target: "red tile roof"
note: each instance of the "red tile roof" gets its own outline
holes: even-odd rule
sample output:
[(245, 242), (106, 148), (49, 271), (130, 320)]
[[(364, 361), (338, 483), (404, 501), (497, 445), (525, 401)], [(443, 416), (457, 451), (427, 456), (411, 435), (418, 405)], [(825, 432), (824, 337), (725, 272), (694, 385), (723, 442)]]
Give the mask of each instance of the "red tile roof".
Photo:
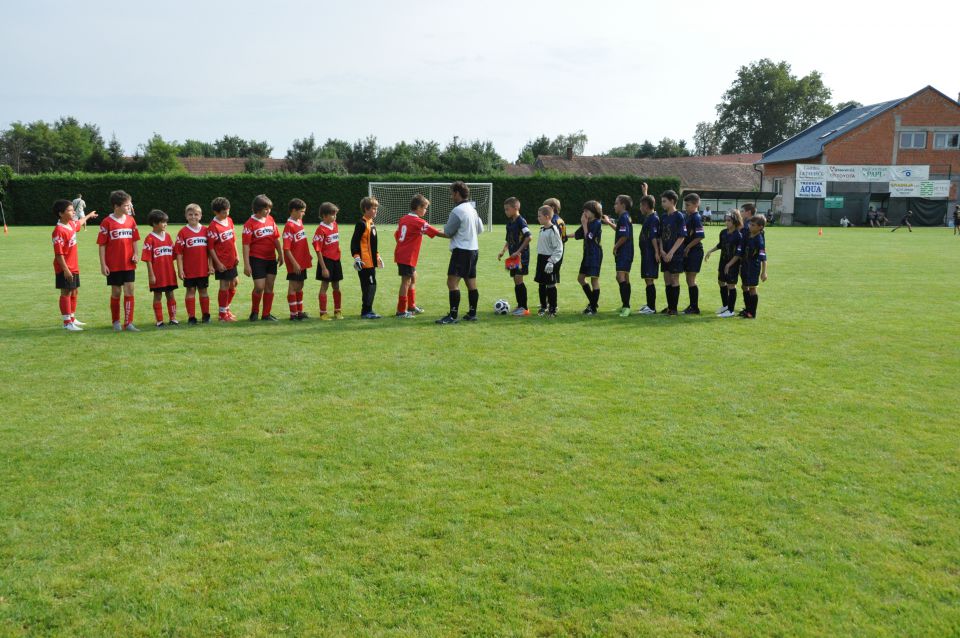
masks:
[(750, 163), (705, 161), (701, 158), (675, 158), (653, 159), (616, 158), (596, 156), (576, 156), (571, 159), (561, 156), (539, 156), (535, 166), (542, 169), (583, 176), (600, 175), (634, 175), (644, 177), (678, 177), (681, 181), (681, 187), (686, 190), (753, 191), (760, 187), (759, 174)]
[[(194, 157), (180, 157), (179, 160), (190, 175), (229, 175), (245, 173), (247, 158), (216, 158)], [(264, 158), (264, 171), (269, 173), (281, 171), (285, 165), (285, 159)]]

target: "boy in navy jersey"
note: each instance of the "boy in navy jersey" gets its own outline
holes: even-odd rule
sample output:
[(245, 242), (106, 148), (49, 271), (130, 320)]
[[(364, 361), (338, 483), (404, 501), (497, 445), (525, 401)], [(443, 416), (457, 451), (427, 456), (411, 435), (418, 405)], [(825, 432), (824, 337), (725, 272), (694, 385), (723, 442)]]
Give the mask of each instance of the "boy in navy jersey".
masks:
[(766, 220), (763, 215), (753, 215), (750, 219), (749, 231), (742, 244), (739, 255), (743, 261), (743, 283), (745, 287), (745, 301), (746, 309), (743, 317), (754, 320), (757, 314), (758, 299), (757, 290), (760, 281), (767, 281), (765, 242), (764, 231)]
[(621, 308), (618, 314), (622, 317), (628, 317), (631, 313), (630, 307), (631, 287), (629, 276), (634, 257), (633, 236), (633, 226), (629, 211), (633, 204), (632, 199), (626, 195), (618, 195), (615, 201), (614, 209), (617, 216), (616, 224), (607, 216), (603, 217), (603, 222), (615, 230), (615, 243), (613, 247), (613, 251), (616, 264), (616, 277), (619, 287), (621, 299)]
[(639, 243), (641, 262), (641, 274), (645, 282), (646, 304), (639, 310), (639, 314), (656, 314), (656, 293), (655, 280), (659, 277), (660, 261), (660, 245), (659, 230), (660, 220), (655, 210), (656, 201), (654, 197), (647, 194), (648, 185), (644, 182), (641, 186), (643, 195), (640, 201), (642, 220)]
[(697, 275), (701, 269), (704, 256), (702, 241), (705, 236), (702, 219), (699, 211), (700, 197), (693, 192), (684, 197), (685, 222), (687, 230), (683, 248), (684, 262), (684, 269), (689, 297), (689, 306), (683, 310), (683, 314), (700, 314), (699, 305), (699, 289), (697, 285)]
[[(598, 308), (598, 302), (600, 293), (599, 278), (602, 261), (602, 250), (600, 242), (603, 223), (602, 219), (602, 207), (598, 201), (590, 200), (584, 204), (581, 219), (581, 226), (576, 230), (574, 238), (584, 242), (583, 256), (578, 275), (578, 280), (588, 301), (588, 305), (582, 312), (586, 315), (596, 315)], [(590, 284), (585, 283), (588, 276), (591, 280)]]
[(687, 232), (684, 216), (676, 207), (679, 198), (676, 192), (669, 190), (662, 194), (661, 202), (664, 212), (660, 221), (660, 235), (661, 267), (664, 274), (667, 306), (663, 312), (670, 316), (677, 316), (680, 288), (680, 275), (684, 269), (684, 258), (683, 245)]
[(527, 303), (527, 290), (522, 278), (529, 273), (529, 261), (530, 255), (529, 246), (532, 236), (527, 223), (520, 213), (520, 201), (515, 197), (510, 197), (504, 201), (504, 211), (507, 218), (505, 243), (498, 255), (498, 260), (502, 259), (505, 253), (509, 252), (508, 262), (517, 262), (514, 267), (510, 268), (508, 263), (508, 271), (515, 284), (515, 292), (517, 308), (511, 313), (515, 316), (526, 316), (530, 314)]

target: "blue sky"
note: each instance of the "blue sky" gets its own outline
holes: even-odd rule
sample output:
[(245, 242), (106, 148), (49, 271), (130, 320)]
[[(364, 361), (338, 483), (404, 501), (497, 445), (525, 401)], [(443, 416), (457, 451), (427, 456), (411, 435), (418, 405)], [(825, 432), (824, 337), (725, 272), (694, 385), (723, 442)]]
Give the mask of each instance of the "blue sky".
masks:
[(862, 5), (814, 0), (792, 4), (761, 2), (522, 2), (357, 1), (349, 2), (171, 0), (161, 3), (37, 0), (4, 3), (5, 59), (0, 77), (0, 125), (70, 115), (99, 125), (107, 139), (114, 132), (129, 153), (156, 131), (168, 139), (214, 140), (227, 133), (269, 141), (280, 158), (294, 139), (310, 135), (354, 140), (372, 133), (383, 143), (417, 139), (491, 139), (504, 157), (514, 160), (525, 141), (542, 133), (552, 136), (582, 129), (589, 135), (588, 154), (625, 143), (667, 137), (691, 139), (697, 121), (715, 119), (715, 106), (741, 66), (764, 57), (790, 62), (798, 75), (819, 69), (836, 102), (853, 99), (868, 103), (905, 96), (929, 84), (955, 98), (960, 87), (956, 40), (936, 26), (957, 22), (960, 12), (956, 4), (915, 1), (894, 15)]

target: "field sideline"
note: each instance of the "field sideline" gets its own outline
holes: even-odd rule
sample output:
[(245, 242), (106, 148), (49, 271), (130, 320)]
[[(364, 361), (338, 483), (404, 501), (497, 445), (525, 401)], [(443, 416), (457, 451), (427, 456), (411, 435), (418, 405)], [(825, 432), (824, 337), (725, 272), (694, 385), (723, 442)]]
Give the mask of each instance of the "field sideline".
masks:
[[(137, 335), (111, 332), (107, 289), (98, 270), (95, 227), (79, 234), (82, 283), (77, 314), (89, 327), (76, 335), (60, 330), (50, 244), (47, 228), (14, 227), (0, 239), (0, 359), (2, 363), (0, 438), (0, 635), (160, 636), (395, 635), (947, 636), (960, 634), (960, 394), (958, 390), (960, 240), (946, 228), (907, 230), (768, 228), (769, 281), (761, 285), (758, 320), (717, 319), (716, 253), (700, 275), (702, 317), (619, 317), (609, 230), (605, 231), (600, 316), (581, 317), (585, 299), (575, 281), (582, 246), (571, 240), (563, 268), (558, 319), (495, 317), (491, 305), (499, 296), (514, 303), (512, 282), (496, 259), (504, 228), (481, 237), (480, 322), (443, 327), (432, 322), (446, 312), (447, 240), (423, 240), (417, 301), (428, 313), (409, 322), (392, 319), (399, 279), (392, 261), (393, 227), (379, 228), (383, 261), (375, 307), (384, 320), (359, 321), (360, 287), (352, 270), (344, 273), (345, 322), (286, 322), (284, 270), (277, 281), (275, 313), (283, 322), (154, 329), (145, 268), (137, 272)], [(242, 277), (233, 312), (249, 314), (250, 280)], [(305, 291), (306, 310), (315, 318), (318, 283), (310, 276)], [(634, 273), (633, 308), (643, 305), (643, 281)], [(531, 275), (527, 283), (532, 306), (538, 297)], [(720, 228), (713, 226), (704, 244), (713, 246)], [(182, 322), (185, 318), (182, 289), (176, 292)], [(660, 277), (657, 305), (666, 303)]]

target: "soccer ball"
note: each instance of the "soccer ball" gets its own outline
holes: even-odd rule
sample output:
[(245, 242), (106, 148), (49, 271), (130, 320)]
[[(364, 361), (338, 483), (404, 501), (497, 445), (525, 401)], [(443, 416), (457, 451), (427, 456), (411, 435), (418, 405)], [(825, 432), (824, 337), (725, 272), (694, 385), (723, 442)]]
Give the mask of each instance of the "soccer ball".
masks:
[(494, 304), (494, 313), (497, 315), (507, 315), (510, 311), (510, 305), (508, 301), (504, 299), (497, 299)]

